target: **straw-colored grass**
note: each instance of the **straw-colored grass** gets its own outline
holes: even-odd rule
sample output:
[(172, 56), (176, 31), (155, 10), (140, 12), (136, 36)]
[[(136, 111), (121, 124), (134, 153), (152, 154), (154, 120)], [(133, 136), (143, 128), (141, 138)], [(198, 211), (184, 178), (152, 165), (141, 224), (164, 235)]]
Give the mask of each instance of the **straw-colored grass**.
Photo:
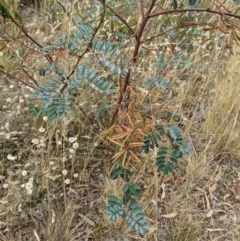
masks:
[[(143, 196), (138, 199), (146, 214), (151, 228), (145, 237), (133, 232), (121, 220), (115, 223), (105, 220), (107, 198), (108, 194), (121, 196), (122, 181), (112, 181), (108, 177), (112, 167), (111, 158), (113, 153), (102, 145), (97, 138), (90, 142), (90, 136), (96, 135), (90, 126), (86, 126), (81, 118), (81, 114), (70, 115), (63, 120), (51, 125), (42, 119), (37, 121), (28, 115), (27, 107), (30, 101), (28, 97), (29, 89), (17, 87), (10, 82), (1, 83), (0, 98), (0, 240), (5, 241), (31, 240), (44, 241), (75, 241), (79, 240), (106, 241), (128, 240), (171, 241), (235, 241), (240, 240), (240, 137), (240, 117), (239, 52), (235, 48), (234, 55), (224, 54), (225, 42), (217, 43), (209, 53), (200, 47), (192, 58), (192, 64), (183, 80), (178, 81), (180, 75), (176, 69), (167, 74), (177, 89), (167, 94), (165, 91), (152, 92), (153, 96), (162, 96), (165, 100), (164, 104), (180, 115), (179, 122), (192, 149), (191, 154), (180, 161), (174, 173), (165, 177), (157, 171), (154, 163), (147, 162), (140, 168), (134, 168), (134, 181), (143, 187)], [(39, 41), (44, 40), (45, 28), (54, 29), (61, 20), (47, 24), (38, 22), (33, 18), (31, 28), (33, 33), (39, 32), (35, 36)], [(34, 70), (40, 68), (44, 61), (33, 54), (31, 59), (24, 60), (32, 66)], [(78, 101), (85, 104), (90, 98), (99, 98), (84, 91)], [(63, 23), (62, 32), (72, 27)], [(79, 147), (73, 149), (74, 143), (78, 143)], [(45, 0), (43, 6), (47, 6), (49, 2)], [(68, 68), (68, 60), (63, 58)], [(44, 83), (43, 77), (39, 82)], [(25, 14), (31, 12), (27, 9)]]

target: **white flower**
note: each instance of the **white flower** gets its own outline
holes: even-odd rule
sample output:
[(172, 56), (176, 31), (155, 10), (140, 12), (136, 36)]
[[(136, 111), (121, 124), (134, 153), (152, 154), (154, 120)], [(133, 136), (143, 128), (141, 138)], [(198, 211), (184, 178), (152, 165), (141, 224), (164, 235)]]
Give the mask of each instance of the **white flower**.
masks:
[(8, 184), (6, 182), (4, 185), (3, 183), (3, 188), (8, 188)]
[(25, 170), (22, 171), (22, 176), (26, 176), (27, 175), (27, 171)]
[(24, 101), (24, 99), (20, 98), (19, 101), (21, 103), (25, 102)]
[(13, 156), (10, 154), (8, 154), (7, 158), (8, 160), (12, 160)]
[(75, 178), (79, 177), (78, 176), (78, 173), (74, 173), (73, 176)]
[(57, 144), (59, 145), (62, 145), (62, 142), (60, 141), (59, 140)]
[(77, 139), (75, 137), (71, 137), (67, 140), (71, 143), (72, 143)]
[(76, 149), (80, 146), (79, 145), (76, 141), (73, 145), (73, 148)]
[(33, 186), (32, 182), (28, 182), (25, 184), (25, 188), (28, 190), (32, 190)]
[(39, 139), (33, 138), (31, 142), (34, 144), (37, 144), (35, 145), (39, 144)]
[(27, 98), (30, 96), (27, 94), (25, 94), (24, 97)]
[(66, 176), (68, 172), (65, 168), (62, 172), (63, 175)]
[(74, 150), (70, 148), (69, 151), (70, 153), (74, 153)]
[(7, 102), (11, 102), (11, 98), (7, 98), (6, 100)]
[(22, 183), (21, 188), (25, 188), (25, 184), (23, 184)]
[(50, 165), (54, 165), (54, 162), (52, 161), (49, 162)]
[(10, 85), (9, 88), (12, 89), (14, 88), (14, 85)]
[(31, 195), (33, 191), (31, 190), (33, 189), (27, 189), (27, 194), (30, 195)]
[(70, 184), (70, 179), (67, 179), (63, 182), (66, 184)]
[(46, 129), (42, 127), (40, 128), (39, 129), (40, 132), (44, 132), (45, 130)]
[(10, 153), (7, 157), (8, 160), (16, 160), (18, 158), (16, 156), (12, 156)]
[(47, 121), (48, 119), (47, 115), (46, 117), (45, 115), (43, 118), (44, 121)]

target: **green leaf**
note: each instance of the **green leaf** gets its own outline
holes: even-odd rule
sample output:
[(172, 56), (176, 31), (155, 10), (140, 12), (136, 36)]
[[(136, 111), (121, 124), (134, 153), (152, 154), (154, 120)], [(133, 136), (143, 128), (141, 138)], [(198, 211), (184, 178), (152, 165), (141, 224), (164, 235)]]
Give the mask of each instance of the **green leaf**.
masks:
[(181, 153), (187, 155), (191, 152), (191, 148), (188, 143), (184, 142), (183, 142), (180, 147), (179, 149)]
[(184, 38), (186, 39), (183, 39), (179, 45), (180, 48), (184, 48), (186, 45), (188, 41), (188, 38)]
[(189, 0), (189, 4), (190, 6), (194, 6), (196, 4), (197, 0)]
[(123, 169), (122, 171), (122, 167), (118, 167), (120, 168), (114, 169), (113, 170), (110, 175), (110, 179), (115, 180), (118, 176), (121, 172), (122, 174)]
[(142, 194), (140, 186), (136, 184), (132, 184), (134, 185), (129, 185), (129, 190), (132, 195), (141, 196)]
[(129, 190), (132, 195), (136, 195), (137, 192), (136, 191), (130, 184), (129, 186)]
[(173, 9), (176, 9), (178, 6), (177, 0), (172, 0), (172, 5)]
[(46, 74), (46, 70), (44, 69), (40, 69), (39, 72), (40, 77), (41, 76), (45, 76)]
[(125, 194), (124, 202), (125, 204), (128, 203), (131, 198), (131, 194), (130, 191), (127, 191)]
[(108, 197), (108, 205), (111, 206), (117, 205), (119, 202), (119, 200), (116, 196), (110, 195)]
[(22, 23), (22, 18), (17, 12), (13, 11), (7, 3), (3, 0), (1, 0), (0, 7), (0, 15), (1, 15), (5, 18), (12, 18), (12, 19), (21, 23)]
[(122, 188), (122, 190), (125, 194), (129, 189), (129, 185), (127, 184), (123, 186), (125, 187)]
[(187, 48), (187, 53), (191, 53), (193, 50), (193, 45), (191, 44), (189, 44)]
[(166, 62), (164, 58), (163, 57), (159, 57), (158, 61), (157, 62), (157, 66), (159, 70), (161, 70), (165, 68), (166, 64)]
[(182, 131), (178, 126), (174, 125), (170, 125), (167, 127), (168, 131), (168, 135), (171, 140), (173, 144), (181, 144), (183, 140), (183, 135)]

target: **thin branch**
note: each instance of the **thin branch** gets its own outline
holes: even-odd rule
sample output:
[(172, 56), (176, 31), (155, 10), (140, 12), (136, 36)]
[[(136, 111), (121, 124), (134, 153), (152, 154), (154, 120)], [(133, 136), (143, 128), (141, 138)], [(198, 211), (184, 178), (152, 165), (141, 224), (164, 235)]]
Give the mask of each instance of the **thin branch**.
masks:
[(191, 26), (199, 25), (203, 25), (214, 26), (213, 24), (205, 23), (197, 23), (199, 22), (193, 23), (193, 22), (189, 24), (188, 23), (176, 26), (168, 30), (155, 35), (148, 38), (142, 41), (141, 42), (142, 45), (144, 43), (150, 41), (167, 33), (177, 29)]
[[(223, 9), (229, 13), (231, 13), (231, 11), (227, 9), (224, 5), (224, 2), (222, 3), (217, 0), (217, 2), (220, 4), (218, 5), (214, 2), (215, 5), (219, 10), (222, 6)], [(219, 5), (220, 5), (220, 6), (219, 7)]]
[[(141, 45), (141, 39), (146, 25), (149, 19), (149, 17), (148, 17), (152, 10), (156, 1), (157, 0), (152, 0), (147, 12), (147, 13), (143, 19), (139, 29), (136, 34), (136, 39), (137, 43), (136, 43), (133, 55), (132, 60), (133, 65), (135, 65), (137, 60), (138, 53)], [(119, 97), (117, 102), (117, 106), (114, 112), (110, 123), (110, 128), (114, 123), (122, 103), (124, 95), (130, 83), (131, 69), (129, 69), (125, 78), (123, 87), (120, 90)]]
[[(102, 15), (100, 21), (98, 25), (95, 29), (93, 34), (84, 52), (79, 56), (78, 57), (78, 58), (75, 64), (69, 74), (67, 78), (68, 80), (72, 74), (74, 74), (76, 68), (80, 61), (84, 56), (90, 49), (92, 45), (92, 43), (97, 33), (101, 26), (104, 21), (105, 17), (105, 4), (104, 6), (104, 10), (102, 14), (100, 15)], [(65, 88), (64, 86), (63, 89)]]
[(148, 16), (150, 14), (156, 2), (156, 0), (152, 0), (152, 1), (148, 9), (147, 14)]
[(12, 79), (16, 79), (19, 83), (20, 82), (26, 86), (31, 87), (29, 88), (35, 89), (35, 87), (23, 81), (22, 80), (15, 77), (8, 73), (4, 70), (1, 68), (0, 69), (0, 73), (2, 73), (8, 77)]
[(22, 67), (23, 72), (35, 83), (39, 88), (39, 86), (36, 80), (23, 68)]
[[(134, 30), (123, 17), (119, 14), (113, 9), (109, 6), (108, 5), (106, 6), (113, 14), (114, 12), (114, 15), (118, 17), (125, 25), (130, 31), (134, 36), (135, 32)], [(102, 3), (103, 3), (103, 0), (98, 0)]]
[(148, 17), (151, 18), (162, 15), (164, 15), (176, 13), (193, 12), (203, 12), (216, 14), (221, 16), (224, 15), (232, 17), (239, 19), (240, 19), (240, 15), (235, 14), (231, 13), (225, 12), (220, 11), (209, 8), (187, 8), (183, 9), (175, 9), (163, 11), (157, 13), (149, 14)]
[[(11, 21), (25, 34), (25, 36), (38, 46), (39, 48), (43, 48), (44, 47), (40, 44), (34, 39), (30, 36), (24, 28), (24, 27), (18, 24), (17, 21), (16, 21), (10, 16)], [(54, 62), (53, 61), (52, 58), (48, 55), (44, 55), (48, 61), (50, 63)]]
[(143, 0), (140, 0), (140, 8), (142, 19), (145, 17), (144, 8)]

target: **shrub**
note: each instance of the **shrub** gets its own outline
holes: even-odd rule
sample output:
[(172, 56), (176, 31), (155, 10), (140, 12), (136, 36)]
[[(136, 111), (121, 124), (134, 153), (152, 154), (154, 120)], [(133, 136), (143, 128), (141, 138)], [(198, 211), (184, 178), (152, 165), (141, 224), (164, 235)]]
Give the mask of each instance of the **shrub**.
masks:
[[(239, 43), (240, 39), (237, 26), (232, 19), (239, 19), (240, 16), (217, 5), (203, 8), (198, 7), (197, 0), (183, 1), (172, 0), (167, 9), (161, 10), (165, 6), (165, 1), (160, 1), (158, 5), (156, 0), (152, 0), (147, 3), (143, 1), (127, 1), (123, 4), (118, 4), (113, 1), (100, 0), (87, 2), (81, 5), (66, 3), (58, 0), (58, 6), (51, 6), (42, 11), (40, 18), (47, 17), (49, 11), (59, 11), (74, 23), (75, 27), (69, 31), (57, 35), (46, 44), (41, 43), (29, 34), (20, 15), (9, 7), (6, 2), (0, 3), (0, 11), (3, 18), (0, 31), (1, 39), (6, 43), (3, 47), (3, 52), (15, 61), (16, 65), (8, 70), (5, 65), (0, 67), (0, 72), (5, 75), (7, 80), (12, 82), (30, 87), (33, 91), (31, 97), (34, 101), (29, 106), (29, 114), (36, 118), (47, 116), (50, 123), (61, 120), (71, 113), (81, 111), (84, 124), (91, 126), (103, 144), (111, 149), (114, 153), (112, 160), (114, 167), (110, 175), (110, 179), (122, 178), (125, 183), (122, 189), (123, 195), (122, 199), (110, 194), (108, 201), (106, 218), (114, 222), (121, 216), (132, 229), (144, 235), (149, 228), (145, 214), (135, 198), (142, 195), (141, 187), (132, 181), (133, 174), (131, 170), (135, 162), (140, 167), (145, 162), (152, 159), (149, 154), (154, 157), (158, 171), (166, 175), (173, 172), (179, 159), (190, 153), (191, 148), (184, 139), (183, 133), (177, 121), (179, 117), (169, 107), (165, 108), (165, 103), (159, 103), (159, 97), (155, 93), (164, 94), (159, 89), (172, 90), (174, 86), (168, 73), (172, 69), (177, 70), (181, 76), (186, 69), (191, 67), (191, 54), (195, 46), (191, 43), (194, 38), (203, 36), (205, 31), (219, 30), (227, 35), (226, 44), (231, 53), (233, 52), (233, 42)], [(32, 56), (38, 56), (45, 65), (33, 66), (33, 69), (26, 71), (21, 60)], [(77, 104), (83, 93), (92, 95), (92, 91), (99, 97), (97, 101), (93, 99), (82, 105)], [(203, 21), (198, 17), (197, 13), (219, 16), (208, 21)], [(25, 81), (17, 75), (17, 70), (21, 70), (30, 81)], [(31, 75), (34, 70), (37, 74)], [(97, 108), (91, 107), (97, 104)], [(154, 28), (155, 32), (150, 31)]]

